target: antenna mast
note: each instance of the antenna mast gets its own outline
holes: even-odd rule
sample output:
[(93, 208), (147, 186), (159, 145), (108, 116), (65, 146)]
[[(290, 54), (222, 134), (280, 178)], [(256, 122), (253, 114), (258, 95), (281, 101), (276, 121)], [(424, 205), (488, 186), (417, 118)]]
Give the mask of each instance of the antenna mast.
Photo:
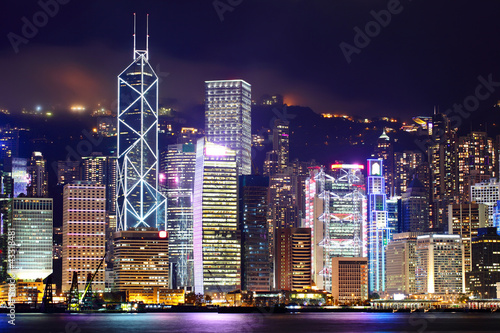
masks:
[(134, 18), (134, 25), (133, 42), (134, 46), (133, 49), (134, 47), (133, 55), (133, 59), (135, 59), (136, 53), (136, 13), (133, 14)]
[(146, 59), (149, 60), (148, 49), (149, 33), (149, 14), (147, 14), (147, 28), (146, 35), (147, 33), (146, 44)]

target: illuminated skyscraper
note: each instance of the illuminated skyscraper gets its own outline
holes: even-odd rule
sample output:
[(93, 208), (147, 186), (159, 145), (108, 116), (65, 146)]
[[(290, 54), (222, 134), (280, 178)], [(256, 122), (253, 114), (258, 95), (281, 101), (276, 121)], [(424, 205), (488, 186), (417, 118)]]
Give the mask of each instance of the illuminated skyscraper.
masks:
[(448, 233), (451, 234), (460, 235), (462, 240), (463, 248), (464, 266), (465, 272), (469, 272), (471, 270), (472, 260), (472, 255), (471, 251), (473, 238), (477, 236), (479, 228), (483, 228), (487, 227), (488, 213), (488, 208), (485, 204), (465, 203), (463, 204), (457, 204), (449, 205), (448, 211), (449, 217), (448, 215), (449, 226)]
[(417, 236), (416, 253), (417, 262), (415, 273), (416, 289), (417, 293), (426, 293), (431, 294), (436, 293), (440, 294), (457, 293), (465, 293), (463, 257), (463, 247), (460, 235), (451, 235), (433, 234), (431, 235), (423, 235)]
[(270, 249), (269, 250), (270, 241), (268, 232), (267, 215), (268, 204), (267, 203), (267, 197), (269, 181), (269, 177), (244, 175), (239, 177), (239, 217), (240, 229), (242, 232), (242, 290), (255, 291), (270, 290), (271, 284), (270, 278), (271, 274)]
[(489, 226), (493, 226), (495, 210), (497, 203), (500, 199), (500, 183), (494, 178), (487, 181), (475, 184), (476, 185), (471, 186), (471, 202), (480, 203), (485, 204), (488, 208), (488, 221)]
[(195, 293), (216, 292), (220, 290), (227, 292), (241, 288), (241, 236), (238, 227), (238, 186), (236, 152), (229, 148), (206, 141), (202, 138), (198, 140), (196, 150), (196, 161), (194, 191), (193, 228), (194, 262)]
[(394, 155), (393, 144), (391, 140), (387, 134), (384, 128), (383, 132), (377, 141), (377, 145), (374, 151), (374, 157), (383, 160), (383, 171), (385, 186), (385, 193), (387, 196), (391, 196), (395, 195), (394, 190), (395, 185), (394, 180), (395, 180), (394, 173)]
[[(63, 248), (62, 271), (62, 291), (68, 291), (71, 287), (73, 272), (77, 272), (80, 291), (84, 288), (88, 273), (95, 274), (101, 260), (105, 254), (105, 221), (106, 215), (105, 204), (106, 200), (105, 191), (105, 186), (91, 182), (75, 181), (70, 184), (65, 185), (63, 191)], [(93, 290), (104, 290), (104, 265), (102, 265), (94, 278), (92, 286)]]
[(266, 159), (264, 163), (264, 174), (267, 175), (272, 176), (279, 173), (283, 173), (289, 164), (289, 122), (277, 118), (274, 122), (273, 137), (273, 149), (266, 154)]
[(34, 151), (28, 163), (27, 170), (30, 177), (30, 182), (28, 186), (28, 197), (35, 197), (39, 198), (48, 196), (48, 175), (46, 169), (46, 161), (43, 157), (42, 153)]
[(367, 187), (368, 205), (367, 213), (368, 217), (367, 228), (367, 239), (369, 274), (369, 288), (370, 292), (385, 292), (385, 248), (390, 238), (390, 230), (388, 227), (388, 217), (383, 170), (383, 160), (379, 159), (368, 159), (368, 183)]
[(309, 288), (312, 282), (311, 275), (311, 230), (308, 228), (281, 228), (276, 230), (275, 243), (276, 248), (275, 251), (275, 286), (276, 290), (299, 290)]
[[(180, 144), (169, 145), (165, 154), (163, 154), (162, 165), (162, 172), (160, 175), (161, 183), (165, 182), (165, 187), (164, 192), (167, 198), (167, 229), (169, 233), (169, 263), (177, 265), (177, 276), (173, 277), (173, 281), (177, 281), (178, 286), (172, 286), (173, 288), (182, 287), (192, 287), (194, 283), (193, 260), (193, 195), (195, 171), (196, 152), (195, 149), (196, 145), (192, 143)], [(171, 274), (176, 273), (172, 270)]]
[(312, 239), (312, 259), (313, 280), (317, 287), (328, 291), (332, 290), (331, 277), (332, 279), (331, 263), (333, 257), (366, 257), (366, 224), (367, 218), (366, 211), (367, 205), (365, 193), (365, 183), (362, 173), (363, 165), (353, 164), (332, 164), (332, 171), (327, 174), (322, 168), (311, 168), (311, 175), (306, 182), (306, 210), (304, 226), (311, 229)]
[(110, 156), (103, 156), (102, 153), (94, 152), (90, 156), (82, 157), (82, 180), (87, 181), (95, 182), (98, 184), (106, 186), (106, 208), (108, 213), (114, 215), (116, 211), (116, 164), (117, 160), (116, 157)]
[(208, 141), (225, 146), (235, 151), (237, 162), (239, 175), (247, 175), (251, 174), (251, 85), (243, 80), (220, 80), (216, 81), (205, 81), (206, 92), (205, 99), (205, 132)]
[(158, 79), (153, 69), (149, 63), (148, 45), (146, 40), (146, 50), (135, 50), (135, 33), (134, 31), (134, 60), (118, 77), (118, 155), (117, 186), (117, 214), (118, 230), (126, 230), (131, 227), (138, 228), (157, 228), (165, 231), (166, 199), (158, 190)]
[(11, 202), (11, 214), (12, 220), (9, 228), (9, 232), (13, 233), (13, 242), (16, 244), (9, 244), (9, 254), (13, 254), (13, 261), (9, 267), (8, 273), (17, 279), (30, 280), (38, 279), (43, 279), (52, 273), (52, 250), (53, 228), (53, 206), (52, 199), (44, 198), (14, 198)]
[(423, 163), (424, 158), (424, 154), (421, 152), (405, 151), (401, 153), (395, 153), (395, 170), (394, 174), (395, 180), (395, 194), (393, 195), (400, 196), (406, 192), (408, 186), (412, 179), (412, 177), (415, 173), (418, 166)]
[(408, 186), (407, 191), (402, 195), (401, 204), (401, 220), (402, 232), (427, 232), (429, 229), (429, 202), (428, 193), (422, 183), (415, 177)]
[(68, 160), (64, 161), (57, 161), (57, 185), (64, 185), (71, 182), (75, 180), (81, 180), (81, 176), (80, 161), (74, 161)]
[(487, 136), (486, 132), (471, 132), (469, 135), (459, 138), (458, 147), (458, 195), (464, 200), (468, 201), (470, 193), (470, 186), (492, 177), (496, 177), (498, 172), (495, 168), (496, 162), (496, 150), (494, 149), (493, 140)]

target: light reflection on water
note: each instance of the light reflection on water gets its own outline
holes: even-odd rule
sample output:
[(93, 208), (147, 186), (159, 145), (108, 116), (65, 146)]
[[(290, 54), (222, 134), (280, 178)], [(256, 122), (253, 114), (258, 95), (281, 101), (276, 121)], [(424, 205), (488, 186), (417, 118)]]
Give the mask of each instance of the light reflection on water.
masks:
[(8, 317), (4, 314), (0, 314), (0, 332), (45, 332), (50, 333), (125, 332), (219, 332), (223, 333), (246, 332), (272, 333), (289, 332), (316, 332), (320, 333), (331, 332), (429, 332), (433, 331), (446, 332), (482, 332), (487, 331), (498, 332), (500, 324), (500, 314), (494, 313), (418, 313), (343, 313), (307, 313), (285, 314), (228, 314), (206, 313), (154, 313), (132, 314), (17, 314), (15, 328), (7, 323)]

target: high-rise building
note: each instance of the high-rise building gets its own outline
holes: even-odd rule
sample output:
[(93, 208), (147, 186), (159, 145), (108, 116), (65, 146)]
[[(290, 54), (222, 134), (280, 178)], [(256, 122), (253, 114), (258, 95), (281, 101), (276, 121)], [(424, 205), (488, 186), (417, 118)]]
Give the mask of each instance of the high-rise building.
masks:
[(28, 161), (24, 158), (13, 157), (7, 159), (4, 163), (4, 182), (3, 180), (4, 193), (8, 194), (8, 196), (13, 198), (18, 197), (22, 195), (26, 196), (30, 178), (27, 168)]
[(237, 162), (239, 175), (247, 175), (251, 174), (251, 85), (243, 80), (219, 80), (215, 81), (205, 81), (205, 133), (208, 141), (227, 147), (235, 151)]
[(29, 175), (30, 179), (27, 191), (29, 197), (35, 197), (39, 198), (48, 196), (48, 175), (46, 169), (46, 161), (43, 156), (41, 152), (37, 152), (35, 151), (28, 162), (27, 171)]
[(269, 181), (269, 177), (244, 175), (239, 177), (239, 217), (240, 229), (242, 233), (242, 246), (241, 255), (242, 269), (241, 273), (242, 277), (242, 290), (255, 291), (270, 290), (271, 286), (271, 266), (270, 251), (269, 247), (270, 243), (267, 220), (267, 196)]
[(351, 164), (333, 164), (328, 174), (321, 168), (311, 168), (311, 175), (306, 182), (305, 198), (306, 204), (304, 226), (311, 229), (313, 243), (312, 258), (313, 279), (317, 287), (328, 291), (332, 291), (331, 276), (332, 278), (331, 263), (333, 257), (362, 257), (367, 255), (366, 243), (367, 203), (365, 192), (365, 183), (362, 173), (363, 165)]
[(52, 259), (53, 219), (53, 204), (52, 199), (46, 198), (14, 198), (11, 202), (11, 224), (8, 230), (13, 242), (9, 242), (8, 253), (13, 255), (13, 261), (11, 261), (7, 272), (17, 279), (27, 280), (44, 279), (53, 272)]
[(209, 142), (203, 138), (198, 140), (196, 150), (196, 161), (194, 187), (193, 218), (194, 271), (195, 283), (195, 293), (216, 292), (220, 291), (227, 292), (241, 288), (241, 235), (238, 226), (238, 186), (236, 152), (229, 148)]
[(472, 258), (471, 250), (472, 244), (472, 239), (477, 236), (479, 228), (483, 228), (487, 226), (488, 212), (487, 206), (483, 204), (463, 203), (465, 204), (458, 204), (450, 205), (448, 209), (449, 217), (449, 226), (448, 233), (451, 234), (460, 235), (464, 249), (463, 253), (464, 259), (464, 266), (465, 272), (469, 272), (471, 270)]
[(168, 234), (166, 231), (150, 230), (133, 230), (131, 227), (129, 230), (115, 232), (113, 236), (114, 240), (114, 251), (115, 259), (113, 268), (114, 272), (114, 290), (121, 291), (144, 289), (148, 289), (153, 287), (168, 288), (169, 275), (168, 252)]
[(105, 254), (105, 226), (106, 212), (105, 208), (106, 198), (106, 190), (104, 185), (99, 185), (93, 182), (76, 181), (65, 185), (63, 191), (63, 248), (62, 271), (62, 288), (63, 292), (70, 290), (74, 271), (78, 273), (78, 278), (79, 290), (83, 289), (89, 273), (96, 274), (92, 283), (92, 290), (96, 291), (100, 290), (104, 291), (104, 264), (97, 270)]
[(117, 149), (118, 153), (117, 182), (117, 216), (118, 230), (126, 230), (130, 228), (156, 228), (160, 230), (165, 230), (166, 208), (166, 199), (158, 190), (158, 79), (149, 62), (149, 56), (147, 44), (145, 50), (135, 50), (135, 33), (134, 36), (134, 46), (133, 61), (118, 77), (118, 142)]
[(311, 230), (308, 228), (281, 228), (276, 230), (275, 241), (275, 286), (275, 290), (300, 290), (310, 287), (312, 282), (311, 275)]
[(415, 177), (408, 186), (407, 191), (402, 195), (401, 202), (401, 218), (402, 232), (424, 232), (428, 231), (430, 227), (429, 220), (429, 203), (428, 192), (422, 183)]
[[(429, 123), (429, 127), (430, 143), (427, 150), (428, 151), (430, 172), (430, 193), (431, 191), (430, 212), (431, 224), (434, 231), (444, 232), (447, 228), (447, 209), (449, 204), (453, 203), (457, 195), (458, 178), (457, 171), (457, 138), (455, 130), (451, 128), (449, 119), (446, 115), (439, 113), (435, 113), (432, 118), (432, 122)], [(422, 177), (418, 178), (422, 181)]]
[(164, 193), (167, 198), (167, 229), (169, 233), (169, 263), (177, 266), (176, 272), (171, 272), (171, 275), (177, 273), (173, 280), (177, 281), (178, 286), (172, 286), (173, 288), (194, 286), (193, 249), (193, 197), (195, 170), (196, 154), (196, 145), (192, 143), (176, 144), (168, 146), (166, 152), (162, 155), (160, 180), (164, 183)]
[(116, 211), (116, 164), (117, 162), (116, 157), (110, 156), (104, 156), (99, 152), (94, 152), (90, 155), (82, 158), (82, 180), (87, 181), (94, 182), (98, 184), (106, 186), (106, 209), (108, 213), (114, 215)]
[(466, 136), (459, 138), (458, 147), (458, 194), (463, 200), (468, 201), (470, 192), (469, 186), (480, 182), (486, 178), (496, 177), (498, 170), (495, 170), (496, 160), (496, 152), (494, 148), (493, 140), (487, 136), (486, 132), (472, 132)]
[(385, 193), (388, 197), (392, 196), (396, 194), (394, 190), (395, 185), (394, 180), (395, 180), (394, 173), (394, 156), (393, 145), (391, 140), (384, 128), (383, 132), (377, 141), (373, 156), (378, 159), (383, 159), (383, 168), (382, 172), (384, 176), (385, 189)]
[(400, 196), (407, 191), (407, 189), (412, 179), (412, 176), (415, 175), (417, 167), (424, 162), (424, 156), (422, 152), (414, 151), (404, 151), (400, 153), (395, 153), (395, 168), (394, 173), (395, 181), (395, 196)]
[(493, 226), (495, 210), (497, 203), (500, 199), (500, 183), (494, 178), (492, 178), (487, 181), (480, 183), (478, 183), (470, 187), (471, 192), (470, 196), (471, 202), (481, 204), (485, 204), (488, 208), (488, 221), (489, 226)]
[(473, 238), (472, 243), (472, 264), (471, 271), (466, 274), (466, 285), (470, 292), (482, 298), (495, 298), (497, 290), (496, 285), (500, 280), (500, 235), (497, 234), (497, 228), (488, 227), (478, 229), (477, 237)]
[(383, 171), (383, 165), (384, 161), (381, 159), (368, 159), (368, 171), (367, 194), (368, 199), (367, 216), (367, 243), (369, 274), (369, 292), (385, 292), (385, 274), (386, 270), (385, 265), (385, 248), (390, 238), (390, 230), (388, 226), (388, 214), (386, 202), (385, 181)]
[(421, 235), (424, 233), (414, 232), (406, 232), (402, 233), (394, 234), (391, 241), (388, 244), (386, 248), (386, 292), (389, 294), (405, 294), (407, 295), (416, 293), (415, 272), (417, 262), (416, 251), (417, 236)]
[(279, 173), (283, 173), (289, 164), (289, 122), (281, 119), (276, 119), (274, 122), (274, 126), (272, 136), (273, 149), (266, 154), (266, 159), (264, 163), (264, 174), (271, 176)]
[(416, 253), (417, 263), (415, 272), (416, 280), (416, 293), (431, 294), (465, 293), (465, 285), (463, 259), (463, 247), (460, 235), (453, 235), (433, 234), (431, 235), (421, 235), (417, 237)]
[(64, 185), (76, 180), (81, 180), (81, 176), (80, 161), (75, 161), (68, 160), (64, 161), (57, 161), (57, 185)]
[(368, 300), (368, 259), (365, 257), (357, 257), (347, 258), (337, 257), (332, 259), (332, 296), (334, 303), (342, 305), (362, 304)]

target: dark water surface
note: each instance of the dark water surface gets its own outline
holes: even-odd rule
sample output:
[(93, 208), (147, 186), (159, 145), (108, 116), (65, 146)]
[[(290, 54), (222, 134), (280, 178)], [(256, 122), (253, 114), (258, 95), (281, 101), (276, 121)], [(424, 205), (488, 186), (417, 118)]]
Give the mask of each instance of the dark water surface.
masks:
[(336, 313), (259, 314), (228, 314), (206, 313), (151, 313), (129, 314), (17, 314), (15, 320), (15, 326), (9, 325), (7, 314), (0, 314), (0, 332), (42, 332), (46, 333), (135, 332), (141, 333), (150, 332), (220, 332), (224, 333), (243, 332), (268, 333), (296, 332), (407, 332), (500, 332), (500, 313), (444, 313), (434, 312), (422, 313), (418, 312), (410, 313)]

